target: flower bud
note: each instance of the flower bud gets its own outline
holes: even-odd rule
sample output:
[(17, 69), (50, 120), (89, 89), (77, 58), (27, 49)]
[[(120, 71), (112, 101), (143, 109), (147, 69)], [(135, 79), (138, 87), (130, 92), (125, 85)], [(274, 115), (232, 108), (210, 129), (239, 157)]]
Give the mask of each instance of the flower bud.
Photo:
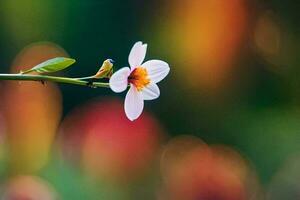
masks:
[(103, 63), (99, 70), (94, 77), (95, 78), (99, 79), (102, 78), (108, 78), (112, 75), (113, 69), (113, 65), (114, 61), (111, 59), (106, 59)]

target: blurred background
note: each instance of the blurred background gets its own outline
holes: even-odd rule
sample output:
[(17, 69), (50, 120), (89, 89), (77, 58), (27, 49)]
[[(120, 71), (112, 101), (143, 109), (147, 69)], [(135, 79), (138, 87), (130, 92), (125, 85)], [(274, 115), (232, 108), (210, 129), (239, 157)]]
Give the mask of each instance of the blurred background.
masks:
[(105, 58), (115, 59), (115, 70), (128, 65), (127, 57), (132, 46), (138, 40), (149, 44), (146, 59), (159, 59), (169, 62), (171, 69), (169, 76), (159, 84), (161, 95), (158, 100), (145, 103), (145, 110), (138, 120), (131, 122), (126, 118), (123, 109), (124, 94), (115, 94), (109, 89), (95, 89), (63, 84), (1, 81), (0, 87), (0, 197), (5, 200), (50, 200), (65, 199), (80, 200), (84, 199), (127, 200), (143, 199), (148, 200), (245, 200), (275, 199), (294, 200), (300, 199), (300, 26), (300, 1), (259, 0), (78, 0), (22, 0), (0, 0), (0, 73), (12, 73), (29, 68), (47, 59), (59, 56), (73, 57), (77, 60), (76, 64), (58, 75), (73, 77), (93, 75)]

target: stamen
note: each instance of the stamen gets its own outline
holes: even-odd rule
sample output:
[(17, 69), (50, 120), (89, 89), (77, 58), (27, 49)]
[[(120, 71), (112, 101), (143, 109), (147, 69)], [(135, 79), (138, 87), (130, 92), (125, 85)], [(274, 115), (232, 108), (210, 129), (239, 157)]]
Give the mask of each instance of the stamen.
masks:
[(132, 84), (136, 87), (138, 91), (140, 91), (150, 83), (150, 79), (148, 78), (148, 74), (146, 69), (143, 67), (138, 67), (133, 70), (128, 78), (128, 82)]

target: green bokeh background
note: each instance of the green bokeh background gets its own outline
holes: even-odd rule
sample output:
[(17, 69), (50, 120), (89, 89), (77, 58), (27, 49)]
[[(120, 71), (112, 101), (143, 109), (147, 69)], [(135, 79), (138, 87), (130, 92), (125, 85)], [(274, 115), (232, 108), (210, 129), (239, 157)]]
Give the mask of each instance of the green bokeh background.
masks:
[[(44, 0), (40, 1), (32, 0), (0, 0), (0, 69), (2, 73), (7, 73), (16, 55), (26, 46), (32, 43), (42, 41), (48, 41), (58, 44), (66, 50), (72, 58), (76, 58), (77, 62), (75, 66), (62, 73), (66, 76), (77, 76), (93, 74), (104, 59), (109, 58), (116, 60), (116, 66), (115, 70), (127, 65), (127, 56), (133, 43), (140, 40), (148, 43), (149, 47), (148, 58), (158, 57), (169, 62), (171, 69), (170, 75), (160, 84), (161, 94), (160, 100), (146, 103), (146, 109), (153, 113), (171, 136), (183, 134), (197, 135), (209, 144), (219, 143), (228, 145), (238, 150), (242, 155), (250, 160), (264, 185), (268, 185), (276, 173), (287, 159), (292, 155), (300, 153), (300, 111), (300, 24), (300, 1), (260, 0), (251, 2), (261, 9), (270, 9), (274, 11), (282, 24), (283, 30), (288, 36), (289, 41), (292, 41), (292, 49), (280, 66), (283, 70), (276, 72), (267, 69), (270, 64), (258, 56), (246, 45), (238, 64), (244, 67), (245, 71), (241, 73), (241, 77), (246, 76), (247, 81), (243, 82), (243, 78), (219, 100), (211, 100), (211, 96), (200, 90), (191, 90), (186, 88), (184, 82), (180, 81), (180, 74), (172, 70), (177, 64), (174, 58), (178, 49), (161, 46), (159, 35), (160, 28), (157, 24), (167, 21), (167, 15), (163, 12), (168, 12), (172, 1), (149, 0), (140, 1), (136, 0)], [(123, 98), (125, 94), (113, 94), (110, 90), (102, 89), (98, 90), (67, 85), (60, 85), (63, 96), (63, 110), (64, 116), (77, 106), (95, 97), (116, 96)], [(73, 176), (62, 172), (66, 176)]]

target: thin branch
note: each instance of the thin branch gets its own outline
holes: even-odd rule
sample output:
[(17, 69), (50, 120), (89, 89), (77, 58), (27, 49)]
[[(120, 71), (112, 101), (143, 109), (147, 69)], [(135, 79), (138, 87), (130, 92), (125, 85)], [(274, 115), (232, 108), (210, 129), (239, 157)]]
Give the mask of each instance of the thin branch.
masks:
[(95, 82), (80, 80), (76, 78), (61, 77), (42, 75), (38, 75), (18, 74), (0, 74), (0, 80), (10, 80), (29, 81), (48, 81), (60, 83), (71, 84), (77, 85), (86, 86), (94, 88), (102, 87), (109, 88), (109, 84), (107, 83), (99, 82)]

